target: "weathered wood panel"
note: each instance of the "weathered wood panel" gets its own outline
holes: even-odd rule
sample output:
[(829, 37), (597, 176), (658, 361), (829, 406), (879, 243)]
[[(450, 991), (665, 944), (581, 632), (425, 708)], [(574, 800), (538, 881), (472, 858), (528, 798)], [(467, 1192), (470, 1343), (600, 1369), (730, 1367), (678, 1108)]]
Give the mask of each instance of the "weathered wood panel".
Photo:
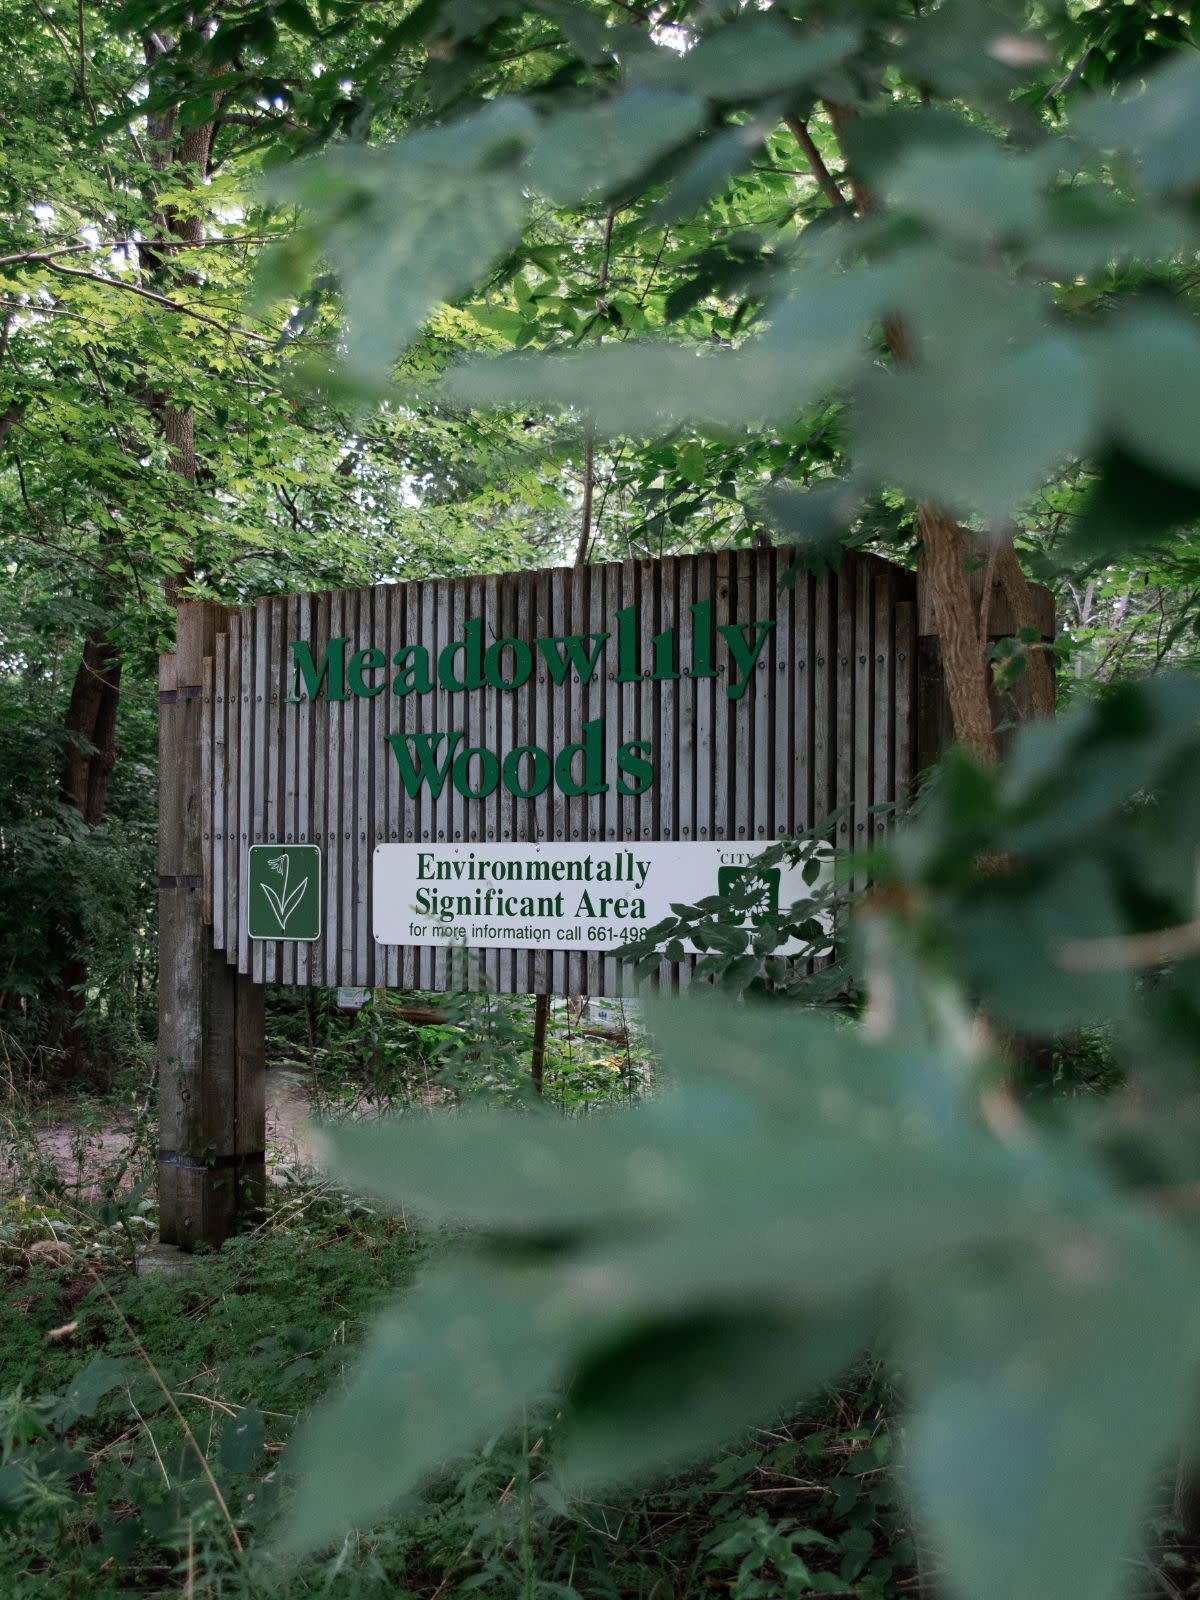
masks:
[(158, 1163), (161, 1236), (188, 1249), (199, 1242), (219, 1243), (261, 1199), (263, 1166), (262, 1053), (262, 991), (230, 969), (212, 935), (223, 918), (225, 942), (236, 944), (236, 931), (228, 924), (225, 884), (213, 876), (223, 857), (226, 882), (232, 874), (227, 799), (242, 790), (230, 768), (227, 688), (216, 680), (219, 664), (229, 671), (232, 619), (217, 606), (195, 601), (180, 607), (176, 654), (160, 660), (159, 997), (158, 1053), (160, 1116)]
[[(790, 552), (757, 549), (266, 599), (223, 618), (211, 652), (211, 705), (205, 709), (208, 850), (197, 868), (211, 874), (208, 912), (214, 945), (258, 982), (436, 988), (461, 980), (458, 955), (441, 948), (378, 946), (372, 936), (372, 852), (384, 841), (726, 840), (748, 847), (816, 826), (845, 807), (830, 835), (843, 847), (878, 836), (879, 812), (911, 788), (916, 740), (916, 587), (914, 575), (869, 556), (846, 556), (838, 573), (796, 570)], [(609, 790), (568, 796), (554, 782), (525, 799), (501, 783), (480, 799), (462, 795), (451, 782), (408, 795), (388, 737), (461, 730), (461, 749), (491, 750), (501, 760), (519, 746), (540, 746), (553, 757), (602, 719)], [(248, 849), (261, 842), (316, 843), (323, 852), (322, 936), (312, 943), (247, 938)], [(620, 993), (626, 970), (608, 953), (492, 949), (470, 959), (470, 980), (510, 992)], [(373, 646), (386, 658), (371, 679), (380, 691), (333, 699), (300, 694), (289, 643), (304, 638), (319, 665), (331, 639), (348, 639), (345, 658)], [(523, 644), (533, 657), (528, 680), (515, 689), (450, 687), (438, 677), (438, 656), (478, 617), (481, 654), (498, 645), (503, 675), (514, 675)], [(610, 634), (590, 679), (569, 668), (559, 682), (535, 640)], [(629, 740), (650, 743), (657, 779), (640, 795), (616, 791), (615, 752)], [(728, 630), (771, 619), (775, 624), (736, 699)], [(432, 683), (429, 693), (395, 693), (393, 654), (405, 644), (427, 649)], [(618, 651), (619, 612), (631, 607), (635, 671)], [(484, 787), (485, 760), (475, 754), (468, 763), (469, 787)], [(466, 682), (469, 650), (454, 657), (455, 682)], [(526, 785), (535, 759), (526, 754), (519, 770)]]

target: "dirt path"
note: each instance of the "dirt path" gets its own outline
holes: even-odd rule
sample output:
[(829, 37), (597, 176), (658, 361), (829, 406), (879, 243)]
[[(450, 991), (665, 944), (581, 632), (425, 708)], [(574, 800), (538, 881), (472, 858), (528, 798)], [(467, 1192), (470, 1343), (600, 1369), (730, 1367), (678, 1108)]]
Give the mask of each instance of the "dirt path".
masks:
[[(65, 1182), (79, 1186), (80, 1199), (98, 1198), (101, 1173), (120, 1163), (135, 1136), (132, 1121), (120, 1120), (91, 1124), (51, 1113), (46, 1123), (31, 1130), (42, 1154)], [(284, 1168), (293, 1173), (316, 1166), (317, 1148), (303, 1082), (298, 1074), (283, 1068), (268, 1068), (266, 1084), (266, 1149), (268, 1174)], [(0, 1142), (0, 1187), (20, 1166), (20, 1157)]]

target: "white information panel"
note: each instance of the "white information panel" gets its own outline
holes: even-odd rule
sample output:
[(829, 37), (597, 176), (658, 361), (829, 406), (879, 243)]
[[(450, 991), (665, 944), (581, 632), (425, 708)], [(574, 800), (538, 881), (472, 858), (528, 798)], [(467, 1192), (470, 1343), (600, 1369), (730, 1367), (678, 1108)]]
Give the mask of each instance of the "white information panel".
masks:
[[(554, 951), (587, 950), (615, 951), (671, 915), (672, 904), (693, 904), (707, 896), (727, 892), (767, 843), (749, 849), (732, 842), (649, 841), (644, 843), (447, 845), (387, 843), (375, 847), (373, 862), (373, 929), (376, 942), (387, 945), (464, 945), (469, 948), (512, 947)], [(768, 870), (758, 913), (787, 907), (811, 895), (800, 868), (780, 865)], [(779, 946), (780, 955), (800, 946)]]

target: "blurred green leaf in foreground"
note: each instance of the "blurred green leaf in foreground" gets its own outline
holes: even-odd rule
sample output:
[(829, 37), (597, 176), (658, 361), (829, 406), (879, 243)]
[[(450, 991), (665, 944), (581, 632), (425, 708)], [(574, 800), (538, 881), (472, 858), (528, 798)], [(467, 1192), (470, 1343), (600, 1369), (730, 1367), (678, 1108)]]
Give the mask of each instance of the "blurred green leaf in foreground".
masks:
[[(896, 1366), (909, 1398), (907, 1477), (953, 1591), (974, 1600), (1095, 1600), (1121, 1592), (1152, 1478), (1182, 1441), (1199, 1370), (1200, 1260), (1185, 1220), (1199, 1170), (1195, 956), (1132, 980), (1166, 923), (1187, 926), (1200, 821), (1193, 799), (1200, 752), (1200, 684), (1161, 679), (1025, 732), (1006, 771), (952, 760), (916, 819), (875, 864), (879, 887), (859, 916), (861, 964), (870, 999), (862, 1020), (697, 996), (657, 1009), (653, 1027), (671, 1089), (638, 1109), (581, 1121), (543, 1114), (417, 1118), (341, 1132), (336, 1141), (341, 1170), (370, 1193), (441, 1222), (471, 1225), (477, 1245), (433, 1272), (378, 1329), (344, 1396), (302, 1434), (303, 1487), (291, 1521), (293, 1541), (316, 1543), (412, 1494), (433, 1470), (554, 1393), (566, 1409), (558, 1469), (565, 1487), (672, 1467), (744, 1426), (767, 1422), (873, 1346)], [(1082, 982), (1092, 1017), (1107, 1013), (1119, 1039), (1127, 1090), (1044, 1116), (1016, 1091), (988, 1018), (1020, 1024), (1079, 1008)], [(1042, 911), (1031, 915), (1026, 880), (1037, 880)], [(1078, 893), (1086, 860), (1090, 900)]]

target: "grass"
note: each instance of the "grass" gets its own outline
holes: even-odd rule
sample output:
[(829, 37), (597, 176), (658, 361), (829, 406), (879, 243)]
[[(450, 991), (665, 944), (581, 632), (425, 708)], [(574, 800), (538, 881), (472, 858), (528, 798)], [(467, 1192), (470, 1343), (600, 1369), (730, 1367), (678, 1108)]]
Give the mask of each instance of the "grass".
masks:
[[(49, 1163), (37, 1135), (38, 1112), (13, 1079), (0, 1129), (9, 1175), (0, 1210), (0, 1595), (32, 1600), (239, 1596), (241, 1600), (384, 1600), (552, 1600), (794, 1600), (817, 1595), (899, 1600), (937, 1584), (929, 1558), (919, 1564), (895, 1466), (895, 1410), (886, 1373), (871, 1364), (800, 1412), (749, 1434), (681, 1476), (595, 1495), (566, 1494), (555, 1473), (558, 1415), (554, 1404), (446, 1469), (421, 1498), (376, 1527), (350, 1533), (336, 1547), (288, 1564), (277, 1555), (276, 1527), (289, 1495), (289, 1440), (299, 1419), (342, 1384), (373, 1315), (408, 1286), (431, 1256), (460, 1246), (451, 1233), (424, 1234), (299, 1167), (279, 1171), (262, 1224), (214, 1253), (199, 1253), (183, 1275), (133, 1270), (153, 1231), (151, 1108), (130, 1087), (116, 1104), (88, 1103), (66, 1163)], [(315, 1016), (290, 999), (272, 1017), (272, 1055), (303, 1076), (313, 1102), (332, 1114), (356, 1116), (416, 1108), (424, 1115), (476, 1093), (517, 1101), (527, 1092), (528, 1008), (471, 1000), (445, 1006), (442, 1018), (414, 1027), (381, 1009)], [(645, 1093), (654, 1074), (639, 1045), (585, 1037), (560, 1013), (547, 1051), (547, 1092), (571, 1115)], [(1168, 1534), (1151, 1578), (1184, 1592), (1192, 1568)], [(118, 1149), (96, 1136), (116, 1118), (129, 1128)]]

